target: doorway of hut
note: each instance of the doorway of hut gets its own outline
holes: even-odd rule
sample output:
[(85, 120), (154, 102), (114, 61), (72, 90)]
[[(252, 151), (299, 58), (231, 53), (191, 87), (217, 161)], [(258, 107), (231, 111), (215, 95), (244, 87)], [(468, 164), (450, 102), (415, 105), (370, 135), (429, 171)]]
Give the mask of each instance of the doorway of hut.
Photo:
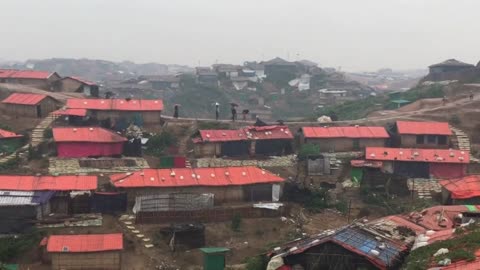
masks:
[(36, 109), (37, 118), (41, 118), (42, 116), (41, 107), (42, 106), (38, 105), (37, 104)]

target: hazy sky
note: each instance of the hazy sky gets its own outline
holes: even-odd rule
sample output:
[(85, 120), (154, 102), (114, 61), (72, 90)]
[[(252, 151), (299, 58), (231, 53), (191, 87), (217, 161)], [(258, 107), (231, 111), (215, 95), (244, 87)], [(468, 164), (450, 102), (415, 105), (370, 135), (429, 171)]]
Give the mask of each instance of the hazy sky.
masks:
[(73, 58), (93, 58), (109, 60), (131, 60), (137, 62), (156, 62), (168, 64), (209, 65), (216, 62), (241, 63), (245, 60), (261, 60), (278, 56), (292, 60), (307, 58), (326, 66), (341, 67), (345, 70), (371, 70), (383, 67), (400, 68), (424, 68), (430, 64), (453, 58), (476, 64), (480, 59), (480, 45), (479, 0), (243, 0), (10, 0), (2, 0), (0, 22), (0, 59), (19, 60), (34, 58), (66, 57)]

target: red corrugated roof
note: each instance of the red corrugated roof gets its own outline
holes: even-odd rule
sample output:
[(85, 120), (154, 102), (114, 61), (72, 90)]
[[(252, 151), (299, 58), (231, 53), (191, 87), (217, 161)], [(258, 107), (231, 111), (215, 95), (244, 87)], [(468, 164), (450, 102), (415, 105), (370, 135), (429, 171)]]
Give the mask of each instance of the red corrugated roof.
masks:
[(36, 94), (18, 93), (14, 93), (2, 101), (2, 103), (16, 104), (27, 105), (35, 105), (37, 104), (47, 97), (47, 95)]
[(451, 193), (451, 197), (454, 199), (465, 199), (475, 197), (480, 197), (480, 175), (470, 175), (464, 177), (455, 179), (443, 180), (439, 181), (440, 184)]
[(103, 128), (97, 127), (62, 127), (60, 128), (52, 128), (54, 141), (57, 142), (90, 142), (107, 143), (111, 143), (122, 142), (127, 141), (127, 139), (113, 132)]
[(58, 191), (81, 190), (95, 190), (97, 187), (97, 176), (32, 176), (10, 175), (0, 175), (0, 190), (36, 191), (45, 190)]
[(24, 70), (2, 69), (0, 69), (0, 78), (5, 79), (9, 78), (28, 79), (47, 79), (54, 73), (45, 71), (25, 70)]
[(393, 161), (401, 161), (439, 163), (457, 163), (468, 164), (470, 160), (470, 155), (469, 151), (456, 150), (440, 149), (415, 149), (395, 148), (373, 147), (366, 147), (366, 160)]
[[(453, 228), (455, 225), (455, 218), (459, 215), (457, 214), (472, 212), (480, 212), (479, 208), (480, 206), (475, 206), (455, 205), (439, 205), (441, 206), (436, 206), (425, 209), (419, 212), (413, 212), (409, 214), (402, 215), (403, 218), (412, 222), (427, 229), (427, 230), (442, 231), (448, 228)], [(438, 218), (442, 215), (442, 219)]]
[(275, 175), (268, 171), (256, 167), (248, 166), (246, 167), (233, 167), (201, 168), (155, 169), (146, 169), (132, 173), (115, 174), (110, 176), (111, 182), (117, 187), (175, 187), (198, 186), (219, 186), (242, 185), (246, 185), (262, 183), (275, 183), (285, 181), (280, 177)]
[(372, 126), (368, 127), (366, 126), (348, 126), (344, 127), (303, 127), (302, 132), (305, 138), (389, 138), (388, 134), (384, 127)]
[(163, 111), (163, 101), (159, 99), (160, 100), (150, 100), (142, 99), (144, 100), (132, 99), (127, 101), (126, 99), (67, 99), (67, 108), (98, 110), (128, 111)]
[(102, 234), (80, 235), (53, 235), (49, 237), (47, 247), (47, 252), (75, 253), (86, 252), (99, 252), (104, 251), (123, 250), (123, 235), (120, 233), (113, 234)]
[(448, 122), (419, 122), (399, 121), (396, 122), (398, 132), (399, 134), (422, 135), (452, 135), (452, 130), (451, 132)]
[(71, 79), (77, 81), (86, 85), (92, 86), (96, 86), (97, 84), (93, 82), (83, 79), (79, 77), (73, 76), (67, 76), (69, 77), (65, 77), (61, 80), (67, 79)]
[(245, 133), (241, 130), (199, 130), (200, 136), (201, 137), (199, 141), (200, 142), (220, 142), (235, 141), (239, 141), (246, 140), (247, 138)]
[(264, 126), (260, 127), (252, 126), (246, 127), (243, 129), (247, 136), (248, 136), (255, 140), (259, 140), (280, 139), (293, 139), (293, 135), (292, 134), (287, 126), (282, 126), (275, 125), (271, 126)]
[(23, 137), (23, 135), (16, 134), (16, 133), (1, 129), (0, 130), (0, 139), (18, 138)]
[(204, 142), (225, 142), (232, 141), (255, 140), (263, 140), (286, 139), (293, 139), (293, 135), (287, 126), (271, 125), (273, 126), (268, 126), (258, 127), (250, 126), (237, 130), (199, 130), (200, 138), (193, 139), (195, 143)]
[(65, 108), (67, 109), (60, 109), (51, 113), (54, 115), (74, 116), (82, 116), (82, 117), (87, 115), (87, 110), (85, 109), (71, 109)]

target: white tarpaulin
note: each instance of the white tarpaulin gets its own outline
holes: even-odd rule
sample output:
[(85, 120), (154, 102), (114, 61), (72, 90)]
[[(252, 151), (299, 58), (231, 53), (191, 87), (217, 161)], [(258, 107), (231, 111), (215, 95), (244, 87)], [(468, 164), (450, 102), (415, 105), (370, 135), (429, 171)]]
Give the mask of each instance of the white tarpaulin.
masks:
[(277, 210), (284, 205), (282, 204), (284, 203), (258, 203), (253, 205), (254, 208), (262, 208), (266, 209)]
[(272, 201), (275, 202), (279, 201), (280, 197), (280, 185), (276, 184), (273, 184), (272, 187)]

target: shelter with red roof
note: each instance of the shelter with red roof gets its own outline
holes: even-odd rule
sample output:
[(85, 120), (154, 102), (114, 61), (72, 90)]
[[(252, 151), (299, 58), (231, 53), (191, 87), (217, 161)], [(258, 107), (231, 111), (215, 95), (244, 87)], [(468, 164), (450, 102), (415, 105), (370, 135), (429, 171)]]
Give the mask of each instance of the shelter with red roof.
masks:
[(81, 93), (89, 97), (99, 97), (99, 86), (95, 83), (78, 77), (72, 76), (62, 78), (59, 82), (59, 86), (62, 92), (70, 92)]
[(238, 156), (255, 155), (278, 156), (292, 153), (293, 135), (287, 126), (279, 125), (272, 125), (270, 126), (249, 126), (236, 130), (199, 130), (196, 137), (193, 139), (194, 145), (194, 152), (197, 157), (222, 156)]
[(21, 93), (13, 93), (1, 102), (4, 109), (4, 113), (14, 116), (20, 116), (36, 118), (42, 118), (47, 116), (51, 112), (56, 110), (60, 102), (50, 96), (41, 94)]
[(163, 101), (158, 99), (153, 100), (147, 99), (83, 99), (73, 98), (67, 100), (67, 109), (86, 109), (90, 115), (100, 121), (109, 120), (112, 122), (124, 122), (124, 126), (128, 127), (128, 123), (133, 123), (139, 126), (146, 124), (157, 124), (161, 122), (161, 114), (164, 108)]
[[(135, 201), (136, 197), (143, 196), (159, 196), (157, 200), (164, 199), (168, 202), (168, 195), (181, 194), (210, 194), (216, 204), (220, 203), (246, 201), (277, 201), (281, 193), (280, 184), (283, 183), (284, 179), (266, 170), (250, 166), (244, 167), (187, 168), (163, 169), (145, 169), (137, 172), (116, 174), (110, 176), (111, 183), (117, 188), (127, 190), (129, 203)], [(166, 198), (159, 195), (167, 195)], [(154, 198), (149, 198), (155, 201)]]
[(371, 161), (382, 161), (382, 171), (393, 174), (413, 178), (453, 178), (465, 176), (467, 167), (470, 161), (470, 155), (469, 151), (446, 149), (415, 149), (397, 148), (375, 147), (366, 147), (365, 159)]
[(124, 248), (123, 241), (123, 235), (120, 233), (114, 233), (112, 234), (99, 234), (77, 235), (52, 235), (48, 237), (46, 245), (46, 250), (51, 257), (52, 266), (52, 270), (73, 269), (121, 269), (121, 254)]
[(54, 87), (54, 84), (62, 78), (55, 72), (53, 72), (30, 70), (26, 70), (4, 69), (0, 69), (0, 83), (20, 84), (51, 91)]
[(124, 145), (127, 139), (109, 130), (99, 127), (60, 127), (52, 129), (53, 135), (57, 150), (58, 157), (73, 158), (88, 157), (117, 156), (122, 154)]
[(425, 122), (403, 121), (396, 121), (396, 135), (394, 140), (398, 146), (406, 148), (437, 148), (435, 149), (444, 148), (450, 148), (451, 142), (451, 137), (453, 134), (447, 122)]
[(22, 142), (23, 135), (17, 134), (13, 132), (1, 129), (0, 130), (0, 155), (1, 155), (5, 153), (11, 153), (21, 146)]
[(97, 189), (97, 176), (46, 176), (12, 175), (0, 175), (0, 233), (19, 233), (25, 231), (33, 226), (32, 220), (41, 220), (53, 213), (66, 215), (67, 214), (84, 213), (90, 211), (90, 209), (85, 209), (84, 205), (89, 205), (89, 196), (84, 197), (80, 196), (71, 199), (70, 193), (79, 191), (84, 192), (88, 192)]
[(480, 175), (469, 175), (459, 178), (441, 180), (439, 182), (442, 187), (442, 202), (445, 204), (456, 204), (454, 205), (463, 204), (480, 204)]
[(309, 143), (317, 145), (320, 147), (320, 151), (325, 152), (339, 152), (358, 151), (362, 150), (366, 147), (381, 147), (385, 146), (387, 139), (390, 137), (384, 127), (376, 126), (342, 126), (340, 127), (328, 126), (322, 127), (302, 127), (299, 131), (300, 143), (303, 144)]

